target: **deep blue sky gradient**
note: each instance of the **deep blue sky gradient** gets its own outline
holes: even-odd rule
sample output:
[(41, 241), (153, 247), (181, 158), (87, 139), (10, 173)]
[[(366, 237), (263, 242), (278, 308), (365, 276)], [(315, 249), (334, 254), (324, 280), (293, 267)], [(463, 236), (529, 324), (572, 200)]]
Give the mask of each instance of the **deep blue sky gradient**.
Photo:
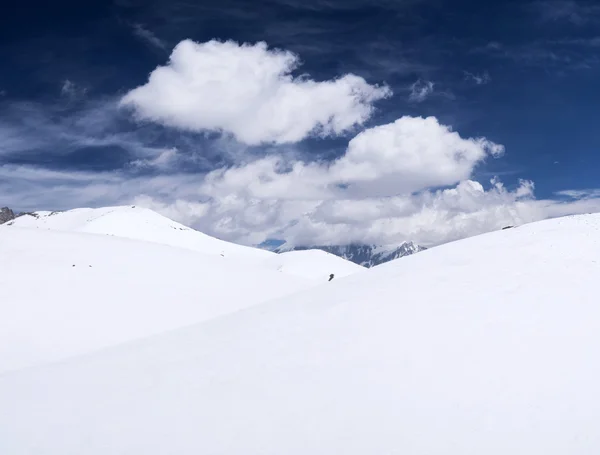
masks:
[[(139, 125), (118, 109), (106, 109), (107, 103), (146, 81), (149, 71), (166, 62), (173, 46), (186, 37), (201, 42), (215, 38), (249, 42), (264, 40), (271, 46), (298, 52), (304, 65), (299, 69), (317, 80), (334, 78), (350, 71), (366, 78), (369, 83), (387, 83), (396, 95), (377, 104), (377, 113), (366, 126), (390, 122), (404, 115), (434, 115), (464, 136), (482, 136), (506, 146), (506, 155), (498, 160), (491, 159), (477, 169), (475, 177), (483, 181), (498, 173), (510, 188), (521, 178), (535, 180), (537, 197), (546, 198), (563, 189), (598, 188), (600, 133), (598, 121), (600, 62), (600, 9), (594, 2), (458, 1), (430, 0), (218, 0), (134, 0), (61, 2), (23, 1), (3, 8), (0, 17), (0, 121), (27, 140), (0, 142), (0, 165), (15, 163), (65, 170), (124, 170), (131, 173), (152, 172), (127, 167), (135, 158), (133, 149), (141, 144), (150, 147), (176, 147), (191, 157), (181, 162), (181, 171), (199, 174), (227, 163), (230, 158), (207, 136), (173, 131), (154, 125)], [(332, 158), (342, 153), (349, 136), (330, 140), (309, 140), (297, 146), (309, 158)], [(421, 104), (408, 102), (409, 86), (419, 79), (435, 81), (435, 93)], [(479, 85), (465, 74), (489, 74), (489, 83)], [(114, 134), (129, 136), (131, 143), (107, 140)], [(157, 39), (154, 43), (135, 32), (144, 29)], [(105, 138), (103, 143), (86, 143), (85, 136)], [(67, 79), (74, 85), (69, 93), (62, 90)], [(255, 149), (255, 154), (269, 153), (264, 149)], [(75, 132), (76, 139), (63, 132)]]

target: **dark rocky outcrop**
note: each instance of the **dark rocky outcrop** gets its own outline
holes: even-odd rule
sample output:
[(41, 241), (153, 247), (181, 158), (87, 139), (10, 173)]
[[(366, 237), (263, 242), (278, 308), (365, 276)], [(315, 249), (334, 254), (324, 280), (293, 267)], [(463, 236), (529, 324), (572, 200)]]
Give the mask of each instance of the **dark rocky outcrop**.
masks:
[(12, 210), (7, 207), (2, 207), (4, 208), (0, 208), (0, 224), (3, 224), (7, 222), (11, 221), (16, 218), (15, 214)]

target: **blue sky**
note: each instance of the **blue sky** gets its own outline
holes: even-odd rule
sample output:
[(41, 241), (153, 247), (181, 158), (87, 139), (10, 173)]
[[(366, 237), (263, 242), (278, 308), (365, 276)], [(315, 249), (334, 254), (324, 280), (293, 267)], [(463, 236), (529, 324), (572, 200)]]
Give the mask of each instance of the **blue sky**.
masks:
[[(487, 2), (428, 0), (323, 0), (217, 1), (118, 0), (101, 2), (21, 2), (0, 14), (0, 203), (20, 210), (53, 209), (135, 203), (145, 205), (216, 236), (252, 245), (274, 237), (294, 243), (393, 243), (409, 239), (431, 245), (513, 224), (566, 214), (600, 210), (598, 178), (600, 135), (595, 116), (600, 99), (596, 86), (600, 71), (600, 5), (580, 0)], [(462, 162), (464, 144), (450, 139), (450, 129), (471, 145), (479, 138), (504, 146), (504, 154), (483, 143)], [(228, 80), (212, 91), (208, 77), (227, 67)], [(161, 65), (173, 74), (161, 81), (148, 83), (149, 74)], [(177, 69), (168, 65), (173, 49), (185, 40), (183, 48)], [(294, 56), (294, 64), (274, 62), (283, 51)], [(248, 94), (253, 84), (260, 87), (263, 98)], [(231, 46), (208, 47), (209, 41), (230, 42)], [(350, 94), (360, 93), (361, 100), (349, 107)], [(264, 52), (253, 51), (259, 42), (266, 42)], [(242, 60), (249, 70), (235, 72)], [(343, 85), (346, 74), (358, 79)]]

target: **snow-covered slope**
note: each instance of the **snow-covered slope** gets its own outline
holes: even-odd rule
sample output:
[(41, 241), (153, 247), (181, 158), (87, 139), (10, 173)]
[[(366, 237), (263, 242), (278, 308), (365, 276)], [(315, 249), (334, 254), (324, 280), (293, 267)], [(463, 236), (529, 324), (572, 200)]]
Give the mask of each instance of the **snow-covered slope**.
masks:
[(313, 286), (314, 282), (261, 267), (252, 267), (216, 256), (152, 243), (114, 237), (0, 226), (0, 371), (58, 359), (206, 320), (276, 297)]
[(304, 277), (316, 278), (327, 277), (333, 273), (335, 278), (347, 276), (357, 272), (365, 271), (364, 267), (358, 265), (334, 255), (321, 250), (307, 250), (305, 251), (293, 251), (274, 255), (263, 263), (268, 267), (276, 269), (287, 274)]
[(600, 343), (600, 215), (588, 215), (542, 222), (445, 245), (319, 287), (217, 319), (63, 363), (3, 375), (0, 380), (0, 453), (20, 454), (212, 454), (276, 455), (387, 454), (418, 455), (594, 454), (600, 452), (600, 407), (598, 347)]
[(220, 240), (171, 220), (151, 210), (135, 206), (121, 206), (94, 209), (86, 208), (75, 209), (62, 212), (46, 212), (42, 211), (24, 215), (10, 221), (7, 225), (74, 232), (96, 233), (147, 241), (184, 248), (207, 254), (219, 255), (228, 258), (253, 260), (270, 258), (271, 253), (261, 249), (243, 246)]
[(157, 243), (182, 248), (220, 257), (237, 262), (243, 262), (248, 265), (271, 269), (324, 283), (332, 272), (340, 277), (363, 269), (331, 255), (321, 254), (317, 252), (305, 255), (289, 255), (284, 258), (278, 258), (276, 254), (262, 249), (244, 246), (220, 240), (171, 220), (151, 210), (136, 206), (121, 206), (95, 209), (86, 208), (76, 209), (63, 212), (35, 212), (20, 216), (9, 222), (4, 226), (35, 228), (39, 229), (102, 234)]

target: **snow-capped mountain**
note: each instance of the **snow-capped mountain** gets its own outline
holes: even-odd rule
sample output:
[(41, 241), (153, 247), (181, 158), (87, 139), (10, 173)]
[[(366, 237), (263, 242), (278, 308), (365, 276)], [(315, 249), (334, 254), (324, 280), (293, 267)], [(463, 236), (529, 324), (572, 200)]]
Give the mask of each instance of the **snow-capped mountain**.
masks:
[[(0, 352), (5, 360), (48, 349), (48, 342), (57, 349), (109, 336), (112, 329), (127, 334), (148, 318), (157, 321), (183, 304), (205, 306), (203, 287), (218, 279), (227, 284), (220, 301), (216, 293), (212, 305), (236, 303), (244, 311), (230, 311), (218, 318), (188, 320), (179, 328), (130, 341), (99, 351), (85, 343), (76, 358), (0, 374), (0, 454), (214, 454), (243, 455), (487, 454), (556, 454), (583, 455), (600, 453), (598, 430), (600, 411), (598, 348), (600, 341), (599, 272), (600, 218), (599, 214), (548, 220), (450, 243), (338, 280), (249, 306), (248, 301), (261, 296), (269, 284), (246, 264), (243, 274), (217, 268), (218, 260), (197, 269), (197, 252), (103, 236), (0, 227), (0, 272), (2, 283), (15, 291), (0, 298)], [(89, 311), (101, 314), (109, 299), (109, 309), (96, 328), (91, 322), (76, 330)], [(64, 305), (67, 287), (76, 285), (81, 298)], [(87, 251), (94, 252), (94, 268), (87, 268)], [(242, 290), (230, 289), (246, 274)], [(183, 250), (187, 260), (177, 257)]]
[(253, 260), (270, 257), (269, 252), (220, 240), (171, 220), (151, 210), (137, 206), (119, 206), (100, 208), (81, 208), (60, 212), (40, 211), (23, 214), (5, 224), (10, 226), (108, 235), (146, 241), (194, 250), (202, 253), (234, 258), (240, 260)]
[(22, 215), (0, 226), (0, 281), (2, 288), (0, 305), (0, 372), (60, 359), (211, 319), (278, 297), (327, 283), (330, 274), (341, 277), (364, 271), (363, 267), (321, 251), (292, 252), (280, 255), (259, 249), (241, 246), (217, 239), (181, 225), (150, 210), (130, 206), (95, 209), (78, 209), (62, 212), (37, 212)]
[(267, 267), (280, 272), (325, 282), (331, 273), (340, 278), (365, 269), (331, 254), (316, 250), (309, 254), (301, 255), (289, 253), (282, 255), (278, 255), (270, 251), (236, 244), (215, 238), (171, 220), (151, 210), (137, 206), (119, 206), (102, 208), (82, 208), (59, 212), (41, 211), (22, 214), (8, 222), (4, 226), (107, 235), (161, 244), (190, 250), (238, 262), (242, 262), (263, 268)]
[(312, 249), (322, 250), (367, 268), (373, 267), (399, 258), (411, 255), (427, 249), (412, 242), (405, 242), (399, 245), (387, 246), (381, 246), (354, 244), (339, 246), (322, 246), (300, 247), (293, 247), (289, 248), (284, 245), (276, 249), (277, 252), (298, 251)]

